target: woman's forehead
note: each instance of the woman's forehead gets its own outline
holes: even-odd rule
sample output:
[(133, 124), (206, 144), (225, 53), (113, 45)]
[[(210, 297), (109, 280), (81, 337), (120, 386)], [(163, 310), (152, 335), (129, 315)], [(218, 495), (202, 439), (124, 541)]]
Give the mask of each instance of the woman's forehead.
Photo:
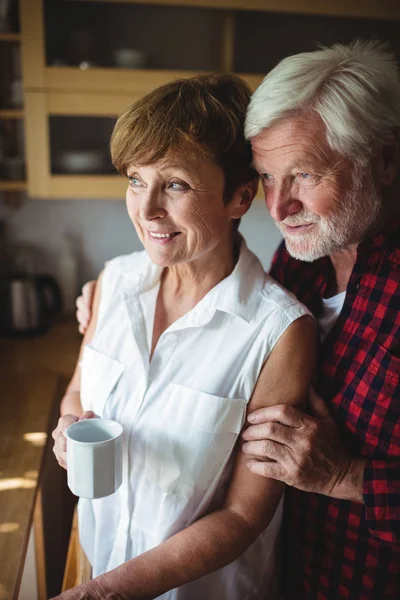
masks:
[(216, 162), (210, 158), (203, 152), (199, 149), (191, 146), (191, 148), (185, 147), (178, 149), (171, 150), (163, 157), (156, 161), (132, 161), (128, 168), (128, 171), (136, 168), (144, 170), (154, 170), (159, 172), (174, 171), (183, 171), (194, 174), (203, 172), (206, 168), (219, 168)]

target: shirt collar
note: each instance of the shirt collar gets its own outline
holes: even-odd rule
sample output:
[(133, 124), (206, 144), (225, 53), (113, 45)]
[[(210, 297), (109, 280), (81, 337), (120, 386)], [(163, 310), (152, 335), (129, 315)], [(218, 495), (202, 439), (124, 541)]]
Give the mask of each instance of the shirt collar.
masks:
[[(400, 247), (399, 243), (400, 235), (400, 220), (395, 220), (380, 231), (360, 243), (357, 249), (357, 257), (355, 267), (361, 268), (362, 264), (359, 260), (364, 256), (377, 252), (384, 253), (387, 258), (392, 262), (400, 266)], [(308, 287), (299, 297), (317, 317), (321, 312), (322, 307), (321, 300), (330, 282), (332, 277), (336, 277), (330, 257), (326, 256), (307, 265), (306, 269), (313, 273), (313, 285)], [(299, 261), (299, 268), (300, 272), (304, 272), (304, 265), (306, 264)]]
[[(260, 302), (260, 292), (263, 288), (265, 277), (265, 272), (259, 260), (248, 248), (244, 238), (240, 235), (240, 248), (238, 260), (232, 273), (211, 289), (206, 295), (187, 315), (187, 325), (198, 326), (208, 322), (217, 310), (233, 315), (246, 321), (250, 322)], [(141, 264), (133, 270), (129, 269), (123, 272), (125, 293), (129, 295), (138, 295), (152, 288), (160, 282), (163, 267), (154, 264), (150, 259), (147, 253), (142, 252), (143, 260)]]
[(379, 250), (383, 252), (390, 261), (400, 265), (400, 246), (399, 242), (400, 236), (400, 219), (396, 219), (389, 223), (378, 232), (360, 244), (358, 250), (359, 253), (364, 253)]

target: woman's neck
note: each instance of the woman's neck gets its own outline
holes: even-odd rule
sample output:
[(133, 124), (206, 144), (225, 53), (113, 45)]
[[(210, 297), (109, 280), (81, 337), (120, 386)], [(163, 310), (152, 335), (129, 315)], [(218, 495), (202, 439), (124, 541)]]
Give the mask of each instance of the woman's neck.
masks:
[(150, 360), (151, 360), (160, 336), (176, 321), (187, 313), (215, 286), (232, 272), (238, 259), (240, 244), (239, 236), (235, 235), (235, 241), (214, 249), (212, 253), (208, 253), (199, 260), (164, 269), (158, 294), (153, 328), (152, 341), (150, 352)]
[(216, 248), (195, 260), (179, 264), (166, 268), (163, 273), (161, 286), (166, 294), (176, 302), (183, 298), (187, 300), (191, 299), (195, 304), (223, 279), (230, 275), (236, 264), (239, 252), (240, 242), (236, 235), (234, 243), (230, 238), (229, 242), (221, 242)]

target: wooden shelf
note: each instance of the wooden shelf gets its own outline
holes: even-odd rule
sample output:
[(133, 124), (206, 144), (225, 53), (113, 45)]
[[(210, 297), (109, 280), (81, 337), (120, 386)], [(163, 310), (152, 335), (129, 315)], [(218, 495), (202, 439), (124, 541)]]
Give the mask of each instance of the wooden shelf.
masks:
[(21, 109), (0, 109), (0, 119), (23, 119), (24, 117), (24, 111)]
[(263, 11), (270, 12), (291, 13), (345, 17), (374, 18), (392, 20), (400, 20), (400, 3), (396, 0), (351, 0), (336, 0), (332, 2), (325, 2), (321, 0), (89, 0), (93, 2), (99, 1), (108, 3), (119, 2), (138, 4), (151, 4), (172, 6), (197, 7), (227, 10)]
[(21, 181), (1, 180), (0, 181), (0, 192), (3, 191), (25, 191), (27, 188), (27, 182), (22, 180)]
[[(97, 104), (98, 93), (101, 92), (101, 103), (104, 104), (111, 95), (129, 94), (133, 102), (151, 90), (174, 79), (189, 78), (204, 72), (199, 71), (161, 70), (147, 70), (143, 69), (127, 70), (112, 68), (94, 68), (83, 71), (75, 67), (46, 67), (44, 71), (44, 87), (47, 92), (57, 92), (67, 98), (71, 93), (80, 92), (94, 94), (92, 101), (86, 108), (85, 113), (90, 115), (93, 105)], [(236, 73), (248, 83), (253, 90), (261, 83), (264, 75)], [(107, 110), (108, 115), (111, 110)]]
[(0, 32), (0, 41), (15, 42), (20, 42), (22, 38), (21, 39), (21, 34), (12, 32)]
[(67, 175), (50, 175), (49, 180), (48, 193), (41, 197), (47, 197), (51, 199), (58, 198), (82, 198), (116, 200), (124, 200), (128, 183), (126, 179), (119, 175), (79, 175), (71, 173)]

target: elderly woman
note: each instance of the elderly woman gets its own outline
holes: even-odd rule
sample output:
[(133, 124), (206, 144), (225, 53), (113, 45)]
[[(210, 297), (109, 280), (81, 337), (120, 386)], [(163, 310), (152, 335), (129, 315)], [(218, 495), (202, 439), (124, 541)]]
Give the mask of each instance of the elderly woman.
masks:
[(125, 437), (125, 478), (120, 490), (107, 498), (79, 501), (80, 541), (92, 566), (94, 579), (61, 595), (63, 599), (147, 599), (161, 596), (165, 600), (252, 600), (276, 598), (276, 544), (280, 526), (283, 486), (279, 482), (254, 475), (246, 467), (246, 459), (236, 444), (247, 415), (257, 408), (279, 403), (301, 406), (305, 400), (315, 364), (315, 326), (303, 305), (268, 277), (237, 231), (240, 218), (248, 211), (256, 192), (258, 184), (242, 129), (250, 91), (239, 78), (229, 75), (213, 75), (172, 82), (148, 94), (125, 112), (115, 125), (111, 145), (113, 163), (129, 182), (126, 198), (128, 212), (145, 250), (111, 260), (99, 278), (94, 301), (93, 317), (84, 338), (79, 363), (61, 405), (62, 416), (54, 433), (55, 453), (61, 465), (66, 466), (64, 429), (79, 418), (99, 415), (122, 423)]

